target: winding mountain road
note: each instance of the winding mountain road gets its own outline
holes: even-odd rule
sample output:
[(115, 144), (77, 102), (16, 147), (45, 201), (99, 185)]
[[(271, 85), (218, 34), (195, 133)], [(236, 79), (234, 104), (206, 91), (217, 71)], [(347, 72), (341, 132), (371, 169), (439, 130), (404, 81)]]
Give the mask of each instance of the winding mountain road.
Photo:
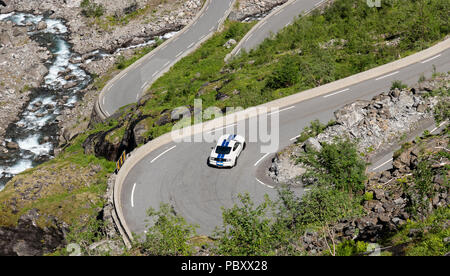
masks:
[[(142, 233), (146, 230), (146, 211), (149, 207), (158, 208), (160, 203), (171, 203), (176, 211), (190, 223), (197, 224), (199, 234), (211, 234), (216, 226), (221, 225), (221, 207), (229, 208), (239, 202), (237, 197), (239, 193), (250, 193), (256, 203), (261, 202), (266, 194), (273, 198), (276, 194), (275, 185), (264, 173), (274, 155), (261, 153), (261, 143), (248, 143), (235, 168), (231, 169), (218, 169), (207, 166), (206, 160), (214, 143), (199, 142), (181, 143), (170, 142), (149, 152), (126, 173), (120, 193), (120, 203), (125, 223), (131, 232)], [(279, 113), (280, 127), (280, 149), (292, 143), (296, 136), (314, 119), (326, 122), (333, 118), (333, 112), (341, 107), (358, 99), (369, 99), (389, 89), (393, 80), (400, 80), (408, 84), (415, 84), (421, 75), (431, 76), (434, 64), (439, 72), (446, 72), (450, 70), (450, 50), (448, 49), (428, 60), (423, 60), (398, 70), (350, 86), (342, 89), (301, 102), (292, 102), (290, 106), (281, 108)], [(369, 170), (381, 170), (390, 167), (388, 154), (372, 164)], [(244, 134), (235, 131), (236, 125), (232, 125), (228, 128), (218, 130), (215, 136), (217, 138), (224, 132), (248, 136), (248, 127)], [(302, 188), (295, 188), (295, 193), (300, 195), (304, 192)]]
[(196, 49), (200, 44), (211, 36), (218, 29), (228, 16), (232, 8), (233, 0), (206, 0), (204, 6), (195, 19), (175, 36), (168, 40), (150, 53), (114, 77), (102, 90), (95, 104), (96, 113), (103, 119), (108, 118), (123, 106), (136, 102), (147, 88), (157, 79), (171, 68), (176, 62)]
[[(238, 194), (249, 193), (256, 204), (262, 202), (265, 194), (274, 199), (277, 195), (275, 185), (265, 173), (276, 150), (286, 147), (293, 142), (302, 129), (315, 119), (326, 122), (333, 118), (334, 111), (347, 104), (360, 99), (369, 99), (389, 89), (393, 80), (400, 80), (407, 84), (415, 84), (422, 74), (430, 76), (434, 67), (437, 71), (446, 72), (450, 70), (450, 38), (431, 51), (425, 50), (412, 58), (408, 57), (398, 62), (376, 68), (324, 86), (306, 91), (267, 104), (264, 106), (279, 107), (279, 111), (268, 116), (279, 116), (279, 147), (271, 153), (261, 152), (262, 142), (248, 142), (247, 147), (239, 159), (236, 167), (231, 169), (220, 169), (209, 167), (206, 161), (215, 142), (174, 142), (169, 134), (164, 135), (135, 150), (119, 172), (114, 190), (114, 199), (116, 211), (121, 224), (129, 238), (132, 233), (143, 234), (148, 223), (146, 211), (149, 207), (158, 208), (161, 203), (168, 203), (174, 206), (175, 210), (190, 223), (198, 225), (198, 234), (210, 235), (222, 221), (222, 207), (229, 208), (239, 202)], [(191, 26), (176, 39), (172, 40), (127, 72), (118, 76), (111, 86), (107, 86), (99, 99), (99, 107), (108, 116), (125, 104), (135, 102), (143, 88), (160, 75), (198, 43), (198, 39), (207, 37), (224, 19), (233, 0), (213, 0), (206, 4), (204, 13), (195, 24)], [(293, 9), (291, 5), (296, 5), (296, 14), (308, 11), (324, 1), (297, 0), (289, 2), (273, 12), (267, 19), (257, 24), (238, 46), (247, 49), (254, 47), (270, 34), (270, 27), (277, 31), (293, 20), (295, 16), (288, 16)], [(243, 132), (237, 128), (235, 123), (228, 126), (218, 124), (213, 132), (210, 128), (203, 129), (203, 133), (211, 133), (217, 138), (224, 133), (235, 133), (249, 138), (248, 126)], [(390, 155), (386, 154), (375, 161), (368, 170), (380, 170), (388, 168)], [(293, 190), (298, 196), (304, 193), (303, 188), (299, 187)], [(249, 118), (244, 120), (247, 126)]]

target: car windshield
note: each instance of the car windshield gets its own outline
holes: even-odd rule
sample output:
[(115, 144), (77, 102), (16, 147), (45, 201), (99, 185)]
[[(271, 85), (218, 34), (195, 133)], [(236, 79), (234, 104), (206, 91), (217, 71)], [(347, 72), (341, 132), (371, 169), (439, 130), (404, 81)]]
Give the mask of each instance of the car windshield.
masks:
[(217, 146), (216, 149), (216, 153), (219, 154), (229, 154), (231, 151), (231, 147), (219, 146)]

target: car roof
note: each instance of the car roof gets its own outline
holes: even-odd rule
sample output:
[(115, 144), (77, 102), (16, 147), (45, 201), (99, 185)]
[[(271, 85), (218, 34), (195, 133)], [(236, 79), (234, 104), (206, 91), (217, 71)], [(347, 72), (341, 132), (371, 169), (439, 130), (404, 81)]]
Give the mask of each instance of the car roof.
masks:
[(232, 147), (235, 143), (237, 141), (233, 140), (235, 139), (237, 135), (233, 134), (227, 134), (223, 135), (218, 139), (217, 146), (227, 146)]

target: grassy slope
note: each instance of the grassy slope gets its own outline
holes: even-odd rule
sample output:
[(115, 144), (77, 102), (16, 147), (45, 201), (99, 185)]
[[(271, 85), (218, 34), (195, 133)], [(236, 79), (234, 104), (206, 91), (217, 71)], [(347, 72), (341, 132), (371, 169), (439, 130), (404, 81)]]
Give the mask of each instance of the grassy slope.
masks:
[[(155, 137), (171, 130), (171, 124), (159, 127), (153, 125), (161, 111), (193, 103), (193, 98), (202, 98), (204, 107), (215, 106), (222, 108), (229, 106), (249, 107), (292, 94), (361, 72), (425, 49), (446, 36), (449, 32), (448, 10), (450, 10), (450, 3), (444, 0), (420, 1), (409, 1), (405, 0), (385, 1), (381, 9), (369, 8), (364, 1), (351, 1), (339, 0), (322, 14), (316, 13), (299, 19), (293, 24), (284, 29), (272, 39), (268, 39), (257, 49), (244, 54), (227, 64), (223, 63), (223, 57), (232, 50), (224, 48), (223, 44), (230, 38), (240, 39), (249, 28), (247, 24), (228, 22), (224, 32), (217, 34), (196, 51), (176, 64), (171, 70), (155, 82), (147, 92), (150, 96), (143, 106), (139, 108), (143, 115), (152, 114), (156, 119), (148, 119), (149, 137)], [(218, 92), (229, 96), (224, 100), (215, 100)]]
[[(64, 153), (52, 160), (22, 173), (11, 180), (0, 194), (0, 226), (12, 226), (16, 225), (18, 218), (32, 208), (36, 208), (40, 210), (41, 217), (39, 223), (41, 227), (50, 226), (54, 223), (49, 216), (57, 217), (60, 222), (65, 222), (70, 225), (74, 223), (89, 220), (104, 204), (103, 196), (106, 190), (107, 176), (114, 171), (115, 164), (104, 159), (85, 155), (81, 144), (89, 133), (87, 133), (76, 138), (71, 146), (65, 149)], [(90, 132), (99, 131), (95, 129)]]

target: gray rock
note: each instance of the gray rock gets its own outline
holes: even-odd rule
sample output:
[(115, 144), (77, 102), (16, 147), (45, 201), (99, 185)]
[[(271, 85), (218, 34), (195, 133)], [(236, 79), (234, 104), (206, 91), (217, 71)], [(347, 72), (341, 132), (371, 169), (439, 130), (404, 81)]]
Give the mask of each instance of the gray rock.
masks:
[(228, 49), (230, 48), (237, 43), (236, 40), (232, 39), (231, 39), (227, 41), (223, 46)]
[(402, 205), (404, 203), (404, 199), (402, 198), (398, 198), (394, 200), (394, 203), (397, 205)]
[(404, 221), (397, 217), (394, 217), (392, 220), (392, 221), (395, 225), (399, 225), (403, 224)]
[(41, 30), (43, 30), (47, 28), (47, 25), (45, 21), (41, 21), (37, 24), (36, 29), (40, 31)]
[(306, 151), (311, 150), (320, 152), (322, 149), (322, 147), (320, 143), (315, 138), (311, 137), (304, 142), (305, 149)]
[(19, 149), (19, 145), (17, 143), (13, 142), (7, 142), (6, 144), (6, 148), (10, 150), (17, 150)]

